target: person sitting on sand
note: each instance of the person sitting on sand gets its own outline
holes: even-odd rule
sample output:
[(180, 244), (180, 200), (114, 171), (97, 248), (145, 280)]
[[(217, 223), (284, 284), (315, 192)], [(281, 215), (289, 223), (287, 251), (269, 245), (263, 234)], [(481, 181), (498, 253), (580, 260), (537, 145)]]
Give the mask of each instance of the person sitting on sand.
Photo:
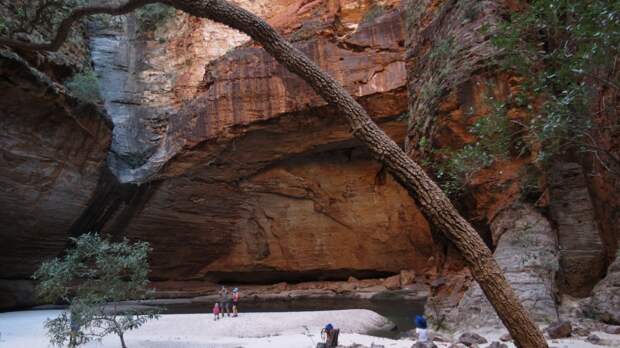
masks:
[(220, 300), (220, 309), (222, 314), (222, 318), (224, 317), (224, 313), (226, 313), (230, 318), (230, 300), (228, 290), (224, 287), (226, 286), (222, 286), (219, 292)]
[(416, 315), (415, 320), (416, 331), (417, 339), (418, 342), (428, 342), (428, 337), (427, 322), (424, 316), (420, 315)]
[(240, 296), (238, 287), (233, 289), (232, 298), (232, 305), (233, 317), (237, 317), (238, 315), (238, 304), (239, 298)]
[(214, 321), (219, 320), (220, 316), (220, 308), (218, 303), (216, 302), (213, 307), (213, 309)]
[(322, 329), (321, 333), (321, 337), (325, 339), (325, 343), (319, 343), (316, 347), (334, 348), (339, 345), (338, 344), (339, 329), (335, 329), (331, 323), (329, 324), (328, 324)]

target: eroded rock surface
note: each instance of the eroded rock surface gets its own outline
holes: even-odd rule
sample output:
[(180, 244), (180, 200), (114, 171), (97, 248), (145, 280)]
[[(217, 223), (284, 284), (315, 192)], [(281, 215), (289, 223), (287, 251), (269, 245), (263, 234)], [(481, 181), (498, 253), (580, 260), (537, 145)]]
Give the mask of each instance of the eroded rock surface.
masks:
[[(491, 224), (493, 236), (497, 244), (494, 256), (517, 295), (534, 320), (541, 322), (551, 322), (557, 320), (555, 274), (558, 269), (558, 258), (557, 243), (554, 231), (547, 219), (530, 206), (526, 205), (519, 205), (501, 212)], [(499, 326), (501, 322), (479, 286), (475, 283), (466, 293), (456, 309), (454, 317), (450, 318), (451, 324), (464, 327)]]
[(617, 257), (615, 261), (609, 267), (607, 275), (592, 291), (593, 295), (588, 303), (584, 307), (586, 313), (596, 318), (613, 325), (620, 325), (620, 257)]
[(556, 164), (552, 170), (552, 180), (550, 188), (551, 198), (550, 210), (558, 230), (558, 240), (560, 248), (561, 286), (563, 291), (574, 296), (587, 296), (592, 288), (603, 276), (607, 267), (607, 259), (597, 224), (594, 208), (588, 190), (582, 165), (570, 163)]
[[(87, 206), (98, 179), (100, 170), (104, 166), (111, 134), (111, 127), (93, 105), (84, 105), (67, 93), (65, 89), (31, 66), (24, 60), (14, 53), (2, 50), (0, 54), (0, 98), (2, 106), (0, 113), (0, 141), (2, 152), (0, 159), (0, 238), (2, 242), (0, 246), (0, 279), (27, 279), (44, 259), (58, 255), (67, 243), (68, 232), (74, 221)], [(21, 295), (1, 295), (5, 299), (17, 296), (9, 305), (21, 304)], [(3, 284), (0, 288), (24, 289), (28, 287), (20, 283), (16, 285)]]

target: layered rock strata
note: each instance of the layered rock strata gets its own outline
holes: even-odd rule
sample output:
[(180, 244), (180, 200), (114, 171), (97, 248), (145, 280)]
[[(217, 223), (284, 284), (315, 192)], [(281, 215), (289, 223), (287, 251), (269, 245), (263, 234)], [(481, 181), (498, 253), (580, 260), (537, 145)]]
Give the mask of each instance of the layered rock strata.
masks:
[[(0, 231), (0, 262), (3, 266), (0, 271), (0, 279), (27, 279), (44, 259), (58, 255), (66, 247), (68, 231), (75, 220), (86, 207), (97, 182), (100, 171), (104, 166), (111, 135), (111, 126), (93, 105), (82, 104), (62, 87), (34, 68), (16, 54), (3, 49), (0, 53), (0, 99), (2, 103), (0, 122), (0, 140), (2, 151), (0, 158), (0, 223), (3, 227)], [(12, 287), (5, 284), (0, 288)]]
[(603, 278), (607, 268), (607, 259), (599, 231), (591, 198), (589, 194), (583, 169), (577, 162), (557, 163), (552, 169), (552, 176), (550, 188), (550, 211), (553, 219), (557, 226), (560, 255), (561, 274), (560, 285), (563, 291), (573, 296), (582, 297), (588, 296), (591, 290), (598, 281)]
[[(144, 206), (126, 226), (125, 235), (149, 241), (154, 245), (153, 276), (158, 279), (201, 279), (261, 282), (285, 280), (344, 279), (350, 275), (364, 276), (398, 272), (402, 269), (426, 270), (432, 266), (435, 250), (428, 225), (409, 196), (363, 151), (352, 137), (345, 123), (301, 80), (284, 69), (261, 48), (243, 46), (210, 63), (198, 96), (170, 118), (160, 146), (149, 160), (150, 165), (165, 164), (152, 177), (160, 183)], [(329, 33), (298, 42), (297, 46), (344, 84), (369, 110), (386, 131), (396, 139), (402, 141), (406, 126), (398, 117), (406, 110), (405, 82), (400, 15), (395, 11), (389, 11), (344, 38), (338, 39)]]
[(585, 303), (584, 307), (584, 311), (586, 315), (614, 325), (620, 325), (620, 255), (611, 265), (608, 269), (606, 277), (600, 282), (596, 286), (592, 291), (593, 295), (590, 300)]
[[(543, 323), (549, 323), (558, 319), (555, 278), (559, 266), (558, 261), (558, 249), (555, 233), (547, 219), (530, 206), (526, 205), (517, 205), (498, 214), (491, 224), (492, 235), (496, 245), (494, 256), (517, 295), (534, 320)], [(474, 284), (467, 291), (455, 310), (450, 322), (465, 327), (497, 326), (501, 324), (493, 308), (478, 285)]]

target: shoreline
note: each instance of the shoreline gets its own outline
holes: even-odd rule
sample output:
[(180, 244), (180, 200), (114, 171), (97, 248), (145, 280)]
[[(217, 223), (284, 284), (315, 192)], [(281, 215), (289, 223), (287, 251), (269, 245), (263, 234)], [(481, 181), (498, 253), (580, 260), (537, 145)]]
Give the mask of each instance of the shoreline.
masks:
[[(320, 340), (320, 329), (327, 321), (341, 329), (340, 340), (341, 346), (362, 348), (377, 345), (393, 348), (410, 348), (416, 341), (412, 338), (390, 339), (369, 335), (372, 330), (385, 328), (390, 322), (384, 317), (372, 311), (355, 309), (353, 310), (300, 312), (256, 313), (243, 313), (237, 318), (227, 318), (214, 321), (212, 314), (164, 314), (159, 320), (151, 321), (137, 329), (126, 333), (125, 337), (129, 348), (264, 348), (314, 348)], [(60, 314), (61, 310), (37, 310), (0, 313), (0, 347), (23, 348), (41, 348), (49, 346), (44, 327), (44, 320)], [(620, 335), (613, 335), (598, 331), (592, 331), (602, 340), (595, 344), (587, 342), (585, 337), (571, 337), (560, 339), (548, 340), (550, 346), (573, 348), (620, 347)], [(488, 341), (478, 347), (487, 347), (493, 342), (500, 342), (500, 337), (505, 334), (506, 330), (484, 327), (472, 332), (482, 335)], [(100, 342), (91, 342), (85, 345), (86, 348), (110, 348), (119, 346), (118, 338), (114, 336), (107, 336)], [(444, 340), (434, 342), (438, 348), (446, 348), (458, 340), (459, 332), (452, 334), (438, 333)], [(501, 342), (509, 348), (516, 347), (512, 342)]]

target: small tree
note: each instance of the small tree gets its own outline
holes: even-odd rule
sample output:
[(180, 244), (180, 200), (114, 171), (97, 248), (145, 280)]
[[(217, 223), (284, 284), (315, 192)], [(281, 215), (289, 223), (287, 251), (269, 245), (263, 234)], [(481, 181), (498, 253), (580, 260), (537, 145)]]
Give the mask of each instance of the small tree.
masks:
[(64, 257), (51, 260), (42, 264), (33, 277), (37, 282), (37, 294), (46, 301), (55, 301), (60, 300), (69, 304), (69, 309), (56, 318), (47, 320), (45, 324), (52, 345), (63, 346), (68, 340), (70, 346), (76, 346), (92, 340), (99, 340), (112, 332), (119, 336), (122, 347), (126, 348), (124, 333), (140, 326), (150, 319), (158, 318), (160, 310), (154, 309), (118, 307), (118, 301), (133, 299), (144, 299), (149, 292), (147, 288), (149, 283), (147, 276), (149, 271), (148, 254), (151, 249), (147, 242), (130, 243), (127, 239), (117, 243), (104, 239), (98, 233), (88, 233), (76, 238), (72, 238), (74, 245)]

